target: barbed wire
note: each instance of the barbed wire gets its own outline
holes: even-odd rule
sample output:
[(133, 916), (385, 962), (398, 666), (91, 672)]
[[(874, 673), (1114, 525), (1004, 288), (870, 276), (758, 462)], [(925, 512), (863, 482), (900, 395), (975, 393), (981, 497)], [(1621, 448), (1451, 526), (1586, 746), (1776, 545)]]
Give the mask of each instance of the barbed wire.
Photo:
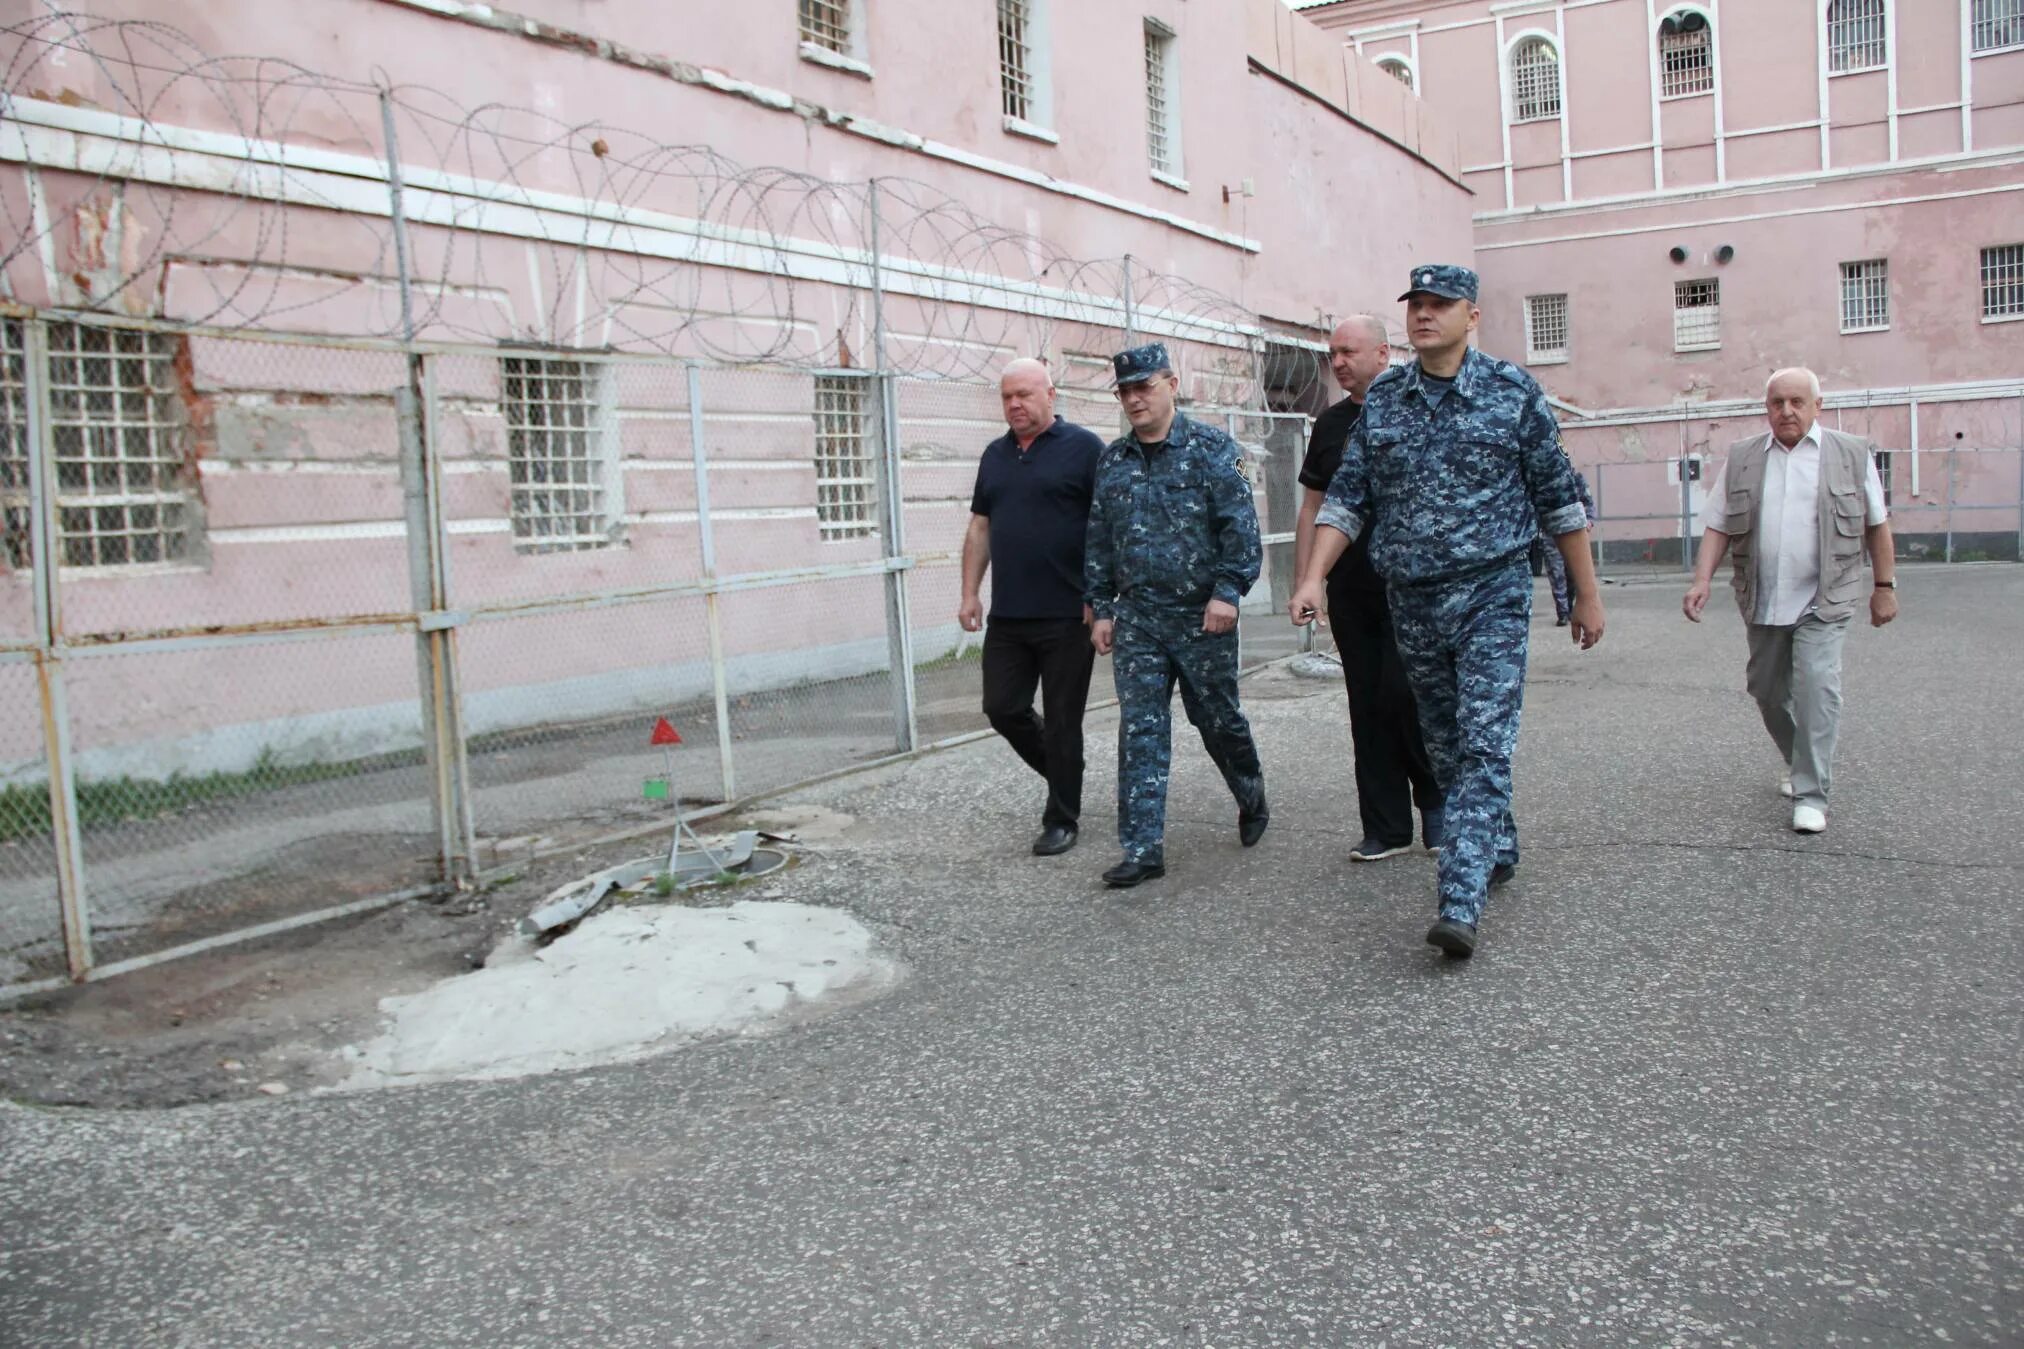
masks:
[[(1197, 396), (1241, 406), (1258, 401), (1265, 333), (1236, 298), (1129, 258), (1078, 258), (1042, 236), (1002, 225), (931, 184), (896, 177), (845, 183), (781, 167), (746, 166), (707, 146), (670, 144), (628, 128), (500, 102), (468, 108), (436, 88), (330, 75), (275, 57), (214, 54), (163, 22), (103, 19), (57, 10), (0, 28), (0, 158), (21, 166), (20, 178), (0, 183), (0, 282), (19, 303), (120, 312), (180, 324), (323, 332), (350, 337), (426, 339), (664, 353), (725, 363), (886, 369), (924, 378), (987, 378), (1012, 354), (1110, 353), (1131, 337), (1168, 339)], [(401, 277), (396, 219), (405, 219), (410, 269)]]

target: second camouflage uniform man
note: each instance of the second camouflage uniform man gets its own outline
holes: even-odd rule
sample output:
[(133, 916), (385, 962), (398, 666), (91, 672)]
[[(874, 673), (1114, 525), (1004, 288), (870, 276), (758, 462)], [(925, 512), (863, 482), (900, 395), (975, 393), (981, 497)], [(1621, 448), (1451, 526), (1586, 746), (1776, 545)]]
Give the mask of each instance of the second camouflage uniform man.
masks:
[(1252, 489), (1242, 470), (1240, 449), (1226, 432), (1195, 422), (1176, 410), (1178, 382), (1163, 344), (1150, 344), (1119, 353), (1113, 360), (1118, 396), (1133, 430), (1108, 446), (1098, 464), (1085, 552), (1086, 598), (1094, 613), (1092, 636), (1097, 652), (1111, 654), (1120, 707), (1118, 813), (1123, 860), (1103, 877), (1113, 887), (1129, 887), (1164, 874), (1164, 819), (1171, 760), (1171, 699), (1178, 682), (1185, 711), (1238, 803), (1240, 841), (1250, 847), (1264, 834), (1268, 816), (1260, 759), (1238, 697), (1238, 604), (1260, 575), (1262, 551)]

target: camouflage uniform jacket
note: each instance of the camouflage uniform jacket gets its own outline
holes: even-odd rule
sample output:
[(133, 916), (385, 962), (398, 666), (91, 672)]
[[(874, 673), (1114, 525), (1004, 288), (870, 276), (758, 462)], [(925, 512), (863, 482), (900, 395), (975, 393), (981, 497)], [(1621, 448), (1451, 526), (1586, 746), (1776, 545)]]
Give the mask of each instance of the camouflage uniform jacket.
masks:
[(1571, 464), (1560, 444), (1558, 426), (1540, 386), (1520, 367), (1470, 349), (1449, 390), (1436, 406), (1427, 400), (1418, 362), (1387, 370), (1369, 388), (1362, 420), (1353, 429), (1317, 519), (1355, 540), (1368, 527), (1371, 563), (1394, 586), (1423, 585), (1471, 576), (1525, 555), (1541, 531), (1555, 536), (1584, 528), (1587, 523)]
[(1177, 412), (1163, 446), (1144, 446), (1130, 433), (1109, 444), (1098, 462), (1085, 551), (1085, 596), (1098, 619), (1113, 619), (1120, 607), (1144, 617), (1203, 608), (1212, 597), (1236, 605), (1261, 574), (1262, 550), (1251, 486), (1242, 472), (1240, 448), (1226, 432), (1195, 422)]

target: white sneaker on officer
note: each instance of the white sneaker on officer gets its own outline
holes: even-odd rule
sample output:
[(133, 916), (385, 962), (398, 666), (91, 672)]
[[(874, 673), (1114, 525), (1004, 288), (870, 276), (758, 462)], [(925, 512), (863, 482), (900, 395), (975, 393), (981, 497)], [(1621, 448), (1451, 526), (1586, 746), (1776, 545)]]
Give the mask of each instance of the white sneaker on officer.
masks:
[(1782, 777), (1779, 786), (1779, 794), (1786, 799), (1791, 799), (1794, 795), (1793, 782), (1789, 773)]
[(1827, 822), (1824, 812), (1812, 806), (1799, 805), (1794, 807), (1791, 824), (1793, 831), (1804, 834), (1818, 834), (1824, 832)]

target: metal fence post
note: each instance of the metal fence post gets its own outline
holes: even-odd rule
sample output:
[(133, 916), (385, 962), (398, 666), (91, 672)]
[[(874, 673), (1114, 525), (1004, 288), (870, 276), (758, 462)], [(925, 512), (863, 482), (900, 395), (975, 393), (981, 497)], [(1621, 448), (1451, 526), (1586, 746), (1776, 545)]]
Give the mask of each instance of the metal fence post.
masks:
[(736, 799), (734, 756), (729, 710), (727, 670), (723, 643), (711, 512), (701, 379), (698, 365), (691, 361), (686, 367), (691, 447), (697, 509), (700, 563), (706, 587), (704, 594), (708, 647), (712, 674), (714, 707), (719, 749), (722, 798), (727, 801)]
[(901, 440), (897, 407), (897, 385), (888, 360), (884, 311), (879, 184), (875, 178), (868, 183), (868, 202), (874, 349), (880, 439), (879, 468), (882, 550), (886, 566), (884, 582), (896, 747), (906, 753), (918, 746), (917, 711), (907, 572), (912, 560), (906, 555), (904, 533), (904, 487), (901, 474)]
[(1123, 256), (1122, 283), (1122, 301), (1124, 313), (1124, 346), (1128, 349), (1136, 345), (1137, 324), (1132, 279), (1132, 256), (1128, 253)]
[(48, 382), (48, 338), (45, 321), (37, 317), (24, 323), (24, 387), (29, 474), (31, 553), (36, 644), (35, 660), (49, 779), (48, 788), (60, 918), (68, 971), (73, 980), (85, 979), (95, 962), (77, 806), (77, 793), (66, 694), (60, 580), (60, 523), (56, 503), (55, 447)]
[(1945, 535), (1945, 561), (1951, 564), (1954, 560), (1954, 522), (1956, 495), (1956, 467), (1960, 451), (1954, 448), (1947, 454)]

